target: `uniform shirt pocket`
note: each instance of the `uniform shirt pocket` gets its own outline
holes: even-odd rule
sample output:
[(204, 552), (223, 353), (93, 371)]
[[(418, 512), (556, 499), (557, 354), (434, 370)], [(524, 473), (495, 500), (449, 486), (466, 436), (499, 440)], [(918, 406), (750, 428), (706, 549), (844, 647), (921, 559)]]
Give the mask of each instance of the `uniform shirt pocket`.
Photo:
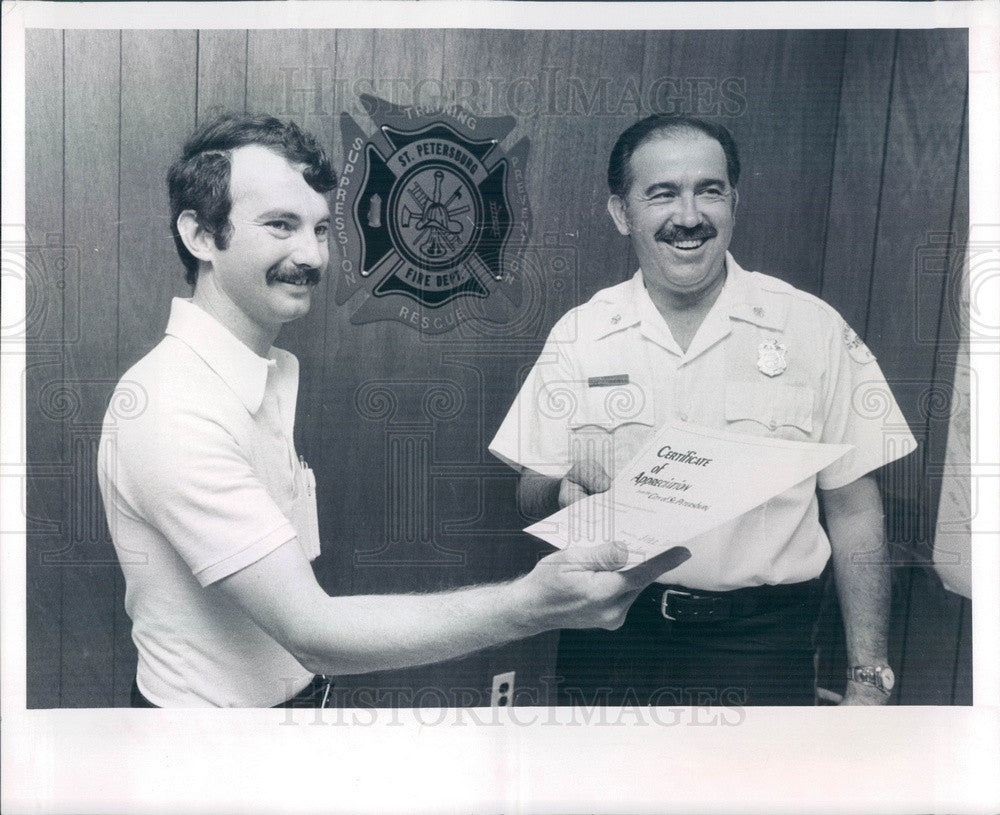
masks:
[(602, 377), (594, 377), (589, 381), (584, 390), (581, 404), (570, 422), (570, 429), (577, 430), (586, 427), (595, 427), (611, 432), (625, 425), (634, 424), (654, 426), (654, 414), (651, 393), (639, 383), (632, 381), (623, 384), (601, 385), (588, 384), (602, 381)]
[(655, 425), (655, 414), (651, 394), (636, 382), (606, 386), (587, 386), (578, 410), (569, 424), (570, 434), (570, 447), (569, 456), (571, 464), (587, 459), (597, 460), (611, 476), (635, 455), (652, 432)]
[(725, 415), (728, 429), (756, 435), (772, 435), (792, 440), (805, 440), (813, 433), (813, 414), (815, 391), (812, 387), (781, 384), (770, 382), (740, 382), (728, 384), (726, 391)]

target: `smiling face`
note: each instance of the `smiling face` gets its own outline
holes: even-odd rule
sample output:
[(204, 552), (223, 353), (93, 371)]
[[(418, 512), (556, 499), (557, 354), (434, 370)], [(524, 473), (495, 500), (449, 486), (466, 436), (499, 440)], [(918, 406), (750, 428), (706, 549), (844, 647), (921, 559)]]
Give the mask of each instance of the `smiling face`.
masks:
[(198, 241), (197, 257), (204, 262), (195, 289), (195, 302), (203, 305), (242, 340), (257, 350), (268, 347), (282, 324), (307, 314), (313, 291), (328, 263), (329, 210), (325, 197), (311, 188), (302, 176), (302, 170), (277, 153), (258, 145), (250, 145), (232, 150), (230, 166), (231, 228), (225, 250), (217, 247), (211, 236)]
[(630, 237), (648, 287), (675, 296), (692, 299), (716, 290), (725, 279), (725, 254), (731, 240), (735, 221), (736, 191), (728, 183), (726, 158), (722, 147), (715, 139), (696, 131), (684, 130), (656, 136), (641, 144), (632, 155), (630, 161), (632, 184), (624, 198), (612, 195), (607, 206), (620, 233)]

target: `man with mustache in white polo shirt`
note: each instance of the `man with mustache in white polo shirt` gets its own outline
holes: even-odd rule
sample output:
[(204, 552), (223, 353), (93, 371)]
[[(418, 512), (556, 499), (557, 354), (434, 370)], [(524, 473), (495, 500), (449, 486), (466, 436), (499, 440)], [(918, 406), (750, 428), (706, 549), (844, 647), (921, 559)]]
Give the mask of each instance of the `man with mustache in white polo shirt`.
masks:
[(621, 547), (602, 547), (574, 556), (561, 551), (543, 560), (530, 573), (512, 581), (433, 594), (330, 597), (318, 585), (309, 562), (319, 554), (315, 481), (294, 451), (293, 434), (299, 368), (294, 355), (272, 346), (282, 325), (308, 313), (313, 290), (327, 266), (330, 213), (325, 194), (335, 187), (335, 173), (315, 140), (295, 126), (264, 115), (226, 115), (199, 128), (168, 173), (174, 238), (194, 291), (191, 300), (175, 299), (164, 339), (122, 377), (120, 392), (142, 392), (146, 409), (125, 419), (108, 409), (99, 454), (99, 477), (112, 536), (126, 580), (126, 603), (139, 656), (131, 703), (136, 707), (325, 706), (332, 676), (404, 667), (448, 659), (555, 627), (578, 625), (616, 627), (633, 599), (655, 576), (689, 556), (681, 546), (628, 572), (617, 571), (627, 560)]

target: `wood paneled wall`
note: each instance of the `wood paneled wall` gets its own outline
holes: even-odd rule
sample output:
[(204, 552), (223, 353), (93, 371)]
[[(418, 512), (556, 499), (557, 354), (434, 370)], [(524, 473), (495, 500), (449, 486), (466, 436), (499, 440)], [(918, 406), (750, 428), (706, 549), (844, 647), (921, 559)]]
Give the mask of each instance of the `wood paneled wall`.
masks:
[[(527, 181), (535, 228), (524, 266), (524, 297), (516, 324), (499, 328), (472, 323), (433, 339), (397, 323), (351, 324), (356, 300), (336, 307), (330, 283), (322, 288), (308, 317), (288, 327), (278, 342), (298, 355), (302, 371), (296, 443), (319, 475), (324, 556), (315, 564), (319, 580), (333, 593), (431, 590), (512, 576), (529, 569), (544, 547), (521, 535), (512, 474), (485, 449), (551, 325), (565, 310), (631, 273), (636, 261), (604, 212), (606, 159), (617, 133), (648, 112), (692, 112), (725, 122), (741, 146), (744, 168), (734, 253), (744, 267), (777, 274), (835, 305), (866, 339), (880, 361), (922, 449), (883, 477), (897, 575), (893, 647), (905, 703), (970, 702), (969, 603), (944, 592), (918, 565), (928, 557), (949, 413), (969, 406), (950, 398), (957, 338), (949, 285), (961, 258), (967, 230), (967, 37), (964, 31), (549, 32), (543, 31), (33, 31), (27, 38), (27, 226), (29, 234), (28, 482), (28, 701), (30, 707), (126, 705), (135, 662), (119, 575), (97, 492), (94, 457), (104, 410), (115, 380), (162, 336), (171, 297), (188, 294), (169, 233), (165, 172), (189, 130), (218, 111), (253, 109), (293, 118), (317, 135), (338, 163), (343, 156), (337, 117), (345, 109), (370, 131), (356, 92), (373, 92), (398, 103), (432, 103), (454, 92), (484, 115), (515, 115), (518, 125), (505, 144), (531, 139)], [(557, 635), (549, 634), (442, 665), (341, 680), (342, 701), (366, 704), (475, 704), (487, 699), (492, 674), (516, 669), (523, 703), (543, 703)]]

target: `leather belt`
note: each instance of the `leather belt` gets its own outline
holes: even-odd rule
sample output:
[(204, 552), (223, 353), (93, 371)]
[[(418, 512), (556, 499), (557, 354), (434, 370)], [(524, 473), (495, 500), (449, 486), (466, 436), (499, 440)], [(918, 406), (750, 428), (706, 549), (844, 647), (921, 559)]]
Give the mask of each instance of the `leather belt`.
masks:
[(652, 604), (663, 618), (670, 622), (687, 623), (717, 622), (731, 619), (748, 617), (796, 605), (807, 605), (817, 601), (820, 584), (820, 578), (794, 584), (754, 586), (723, 592), (690, 589), (682, 586), (654, 584), (642, 592), (638, 602), (648, 607)]
[[(323, 675), (316, 675), (309, 684), (290, 699), (272, 707), (277, 708), (325, 708), (331, 701), (331, 694), (333, 687), (332, 680)], [(131, 708), (158, 708), (142, 694), (134, 678), (131, 693)]]

